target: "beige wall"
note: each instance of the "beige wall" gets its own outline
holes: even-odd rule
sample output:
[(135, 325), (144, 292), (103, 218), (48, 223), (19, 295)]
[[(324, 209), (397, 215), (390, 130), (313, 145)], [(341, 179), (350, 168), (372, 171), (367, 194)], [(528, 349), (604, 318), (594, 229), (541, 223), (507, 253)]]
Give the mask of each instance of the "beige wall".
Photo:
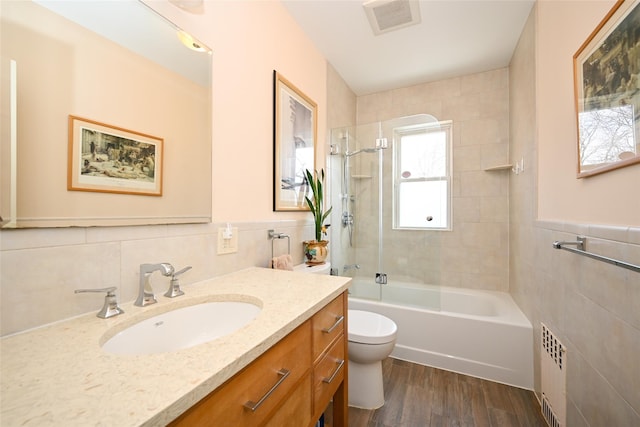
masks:
[(538, 4), (536, 47), (537, 63), (536, 87), (539, 152), (539, 168), (538, 219), (618, 225), (640, 225), (640, 198), (637, 193), (640, 180), (640, 164), (585, 179), (576, 179), (577, 163), (577, 137), (574, 101), (572, 57), (614, 4), (614, 0), (588, 1), (573, 1), (541, 0)]
[[(210, 217), (210, 131), (199, 123), (209, 123), (209, 88), (201, 86), (79, 26), (42, 7), (30, 2), (9, 2), (3, 6), (2, 53), (17, 62), (17, 93), (18, 175), (17, 220), (19, 227), (42, 226), (150, 223), (162, 223), (166, 217), (172, 222), (207, 221)], [(138, 196), (104, 193), (67, 191), (68, 115), (73, 115), (163, 139), (163, 197)], [(184, 189), (190, 189), (195, 197), (190, 197)], [(184, 173), (185, 168), (191, 168), (189, 175)]]
[[(104, 297), (98, 294), (72, 294), (76, 288), (117, 286), (121, 301), (132, 301), (137, 295), (139, 263), (170, 262), (177, 268), (191, 264), (194, 268), (183, 276), (184, 289), (187, 294), (189, 283), (251, 266), (267, 266), (271, 256), (272, 245), (267, 236), (268, 228), (291, 235), (291, 250), (295, 263), (303, 262), (301, 241), (313, 238), (310, 213), (272, 213), (272, 72), (276, 69), (318, 103), (320, 159), (323, 163), (326, 121), (327, 73), (326, 62), (279, 2), (224, 2), (206, 2), (204, 15), (187, 14), (166, 2), (150, 2), (181, 27), (192, 33), (213, 49), (213, 224), (188, 225), (10, 230), (0, 231), (1, 335), (11, 333), (80, 314), (100, 310)], [(239, 253), (217, 256), (217, 229), (228, 221), (239, 228)], [(156, 294), (162, 295), (168, 283), (165, 277), (154, 279)], [(286, 252), (286, 239), (273, 244), (276, 255)], [(180, 172), (187, 179), (193, 172), (186, 168)]]
[[(189, 264), (195, 268), (183, 275), (184, 291), (189, 292), (189, 283), (254, 265), (266, 265), (271, 255), (271, 243), (267, 238), (267, 228), (290, 234), (295, 262), (303, 261), (299, 243), (313, 234), (308, 215), (271, 213), (271, 70), (278, 69), (316, 100), (320, 106), (320, 116), (328, 115), (320, 100), (333, 91), (333, 84), (342, 85), (334, 75), (325, 90), (325, 63), (318, 65), (315, 48), (307, 58), (309, 44), (277, 2), (206, 2), (206, 16), (187, 15), (167, 5), (176, 21), (219, 52), (214, 58), (214, 216), (221, 222), (197, 225), (19, 230), (0, 231), (0, 310), (2, 335), (88, 312), (98, 312), (104, 298), (100, 295), (73, 295), (73, 288), (116, 286), (123, 302), (136, 298), (139, 263), (169, 261), (179, 268)], [(548, 160), (570, 156), (575, 146), (558, 139), (547, 141), (541, 130), (549, 133), (552, 122), (563, 133), (573, 132), (573, 115), (559, 107), (567, 101), (544, 91), (536, 101), (536, 85), (547, 84), (557, 77), (534, 60), (539, 52), (535, 16), (531, 16), (509, 71), (510, 135), (511, 160), (525, 156), (525, 174), (488, 175), (500, 185), (509, 185), (509, 225), (503, 220), (500, 227), (509, 227), (509, 267), (510, 291), (539, 331), (539, 321), (545, 322), (568, 347), (568, 426), (640, 425), (637, 356), (640, 352), (640, 297), (637, 274), (550, 247), (554, 239), (573, 239), (576, 234), (586, 234), (594, 251), (638, 263), (640, 256), (640, 227), (630, 228), (618, 213), (626, 199), (623, 192), (610, 191), (616, 203), (604, 218), (579, 222), (564, 203), (548, 217), (568, 218), (564, 222), (536, 221), (538, 199), (549, 207), (556, 191), (549, 182), (537, 184), (536, 151), (543, 146), (548, 153), (540, 156), (540, 175), (548, 174)], [(601, 2), (562, 2), (556, 6), (573, 11), (542, 37), (562, 42), (566, 23), (582, 22), (582, 14), (593, 8), (608, 8)], [(470, 177), (483, 176), (482, 168), (508, 158), (482, 155), (483, 144), (459, 145)], [(215, 253), (217, 228), (228, 220), (240, 227), (239, 253), (219, 256)], [(440, 102), (401, 96), (390, 113), (393, 117), (436, 108)], [(165, 277), (153, 277), (157, 295), (169, 285)], [(588, 179), (598, 183), (619, 175), (622, 171)], [(469, 91), (479, 84), (476, 76), (469, 76)], [(564, 159), (566, 169), (575, 172), (573, 160)], [(329, 121), (339, 126), (349, 124), (338, 117)], [(369, 115), (361, 118), (365, 122), (386, 118)], [(619, 223), (626, 225), (606, 228), (594, 224)], [(556, 72), (556, 63), (547, 61), (545, 66)], [(538, 116), (544, 116), (542, 129), (536, 127)], [(501, 141), (498, 156), (507, 156)], [(544, 71), (545, 82), (533, 73)], [(554, 146), (562, 156), (550, 156)], [(569, 191), (559, 183), (559, 194)], [(553, 121), (552, 112), (564, 113)], [(484, 212), (475, 208), (464, 215)], [(344, 91), (338, 98), (352, 99)], [(567, 175), (558, 181), (573, 179)], [(276, 253), (285, 249), (276, 245)], [(539, 392), (539, 370), (536, 388)]]
[[(640, 377), (637, 356), (640, 352), (640, 296), (637, 273), (564, 251), (553, 250), (552, 242), (556, 240), (575, 240), (576, 235), (586, 235), (588, 251), (638, 264), (640, 260), (640, 228), (628, 226), (605, 226), (585, 222), (536, 220), (536, 201), (553, 198), (565, 190), (561, 184), (557, 190), (543, 186), (549, 170), (544, 163), (551, 160), (540, 155), (540, 167), (536, 169), (535, 162), (537, 150), (552, 150), (540, 129), (541, 115), (549, 122), (551, 113), (571, 95), (570, 82), (564, 79), (564, 86), (550, 76), (558, 74), (557, 66), (563, 62), (539, 61), (542, 49), (537, 45), (541, 39), (562, 41), (568, 23), (582, 22), (582, 15), (589, 16), (597, 2), (563, 2), (562, 7), (572, 17), (555, 21), (556, 27), (539, 28), (540, 16), (549, 12), (548, 4), (539, 2), (529, 18), (510, 64), (510, 151), (516, 158), (524, 156), (529, 166), (523, 174), (510, 176), (510, 292), (534, 326), (534, 353), (535, 391), (541, 394), (540, 349), (541, 322), (545, 324), (566, 347), (565, 370), (567, 377), (567, 426), (621, 426), (640, 425), (640, 396), (637, 384)], [(558, 134), (571, 133), (574, 125), (574, 116), (566, 115), (553, 120)], [(558, 94), (553, 102), (536, 97), (540, 85), (555, 85)], [(555, 152), (558, 160), (569, 157), (574, 147), (564, 147), (556, 140)], [(624, 206), (625, 192), (611, 189), (609, 198)], [(572, 217), (571, 208), (564, 204), (555, 208), (557, 217)], [(611, 209), (601, 222), (608, 223), (620, 220), (618, 211)], [(567, 183), (574, 176), (565, 176)]]
[(273, 95), (272, 74), (275, 69), (318, 104), (318, 159), (320, 168), (324, 165), (327, 103), (326, 76), (326, 61), (280, 3), (275, 1), (224, 1), (206, 2), (204, 15), (187, 14), (165, 2), (149, 1), (151, 5), (177, 24), (186, 28), (213, 49), (213, 217), (215, 221), (242, 221), (260, 219), (307, 219), (308, 213), (272, 212)]

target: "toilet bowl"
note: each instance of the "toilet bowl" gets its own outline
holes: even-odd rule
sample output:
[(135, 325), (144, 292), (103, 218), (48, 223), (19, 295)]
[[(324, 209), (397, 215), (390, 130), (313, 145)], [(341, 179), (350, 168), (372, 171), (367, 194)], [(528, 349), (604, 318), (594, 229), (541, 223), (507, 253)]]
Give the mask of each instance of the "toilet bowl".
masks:
[[(366, 409), (376, 409), (384, 405), (384, 395), (382, 371), (382, 360), (389, 356), (394, 349), (397, 333), (397, 325), (390, 319), (377, 313), (359, 310), (348, 310), (348, 393), (349, 406)], [(294, 271), (316, 274), (330, 274), (331, 266), (328, 262), (321, 265), (311, 265), (301, 264), (294, 266)]]
[(365, 409), (377, 409), (384, 405), (384, 393), (382, 371), (382, 360), (390, 355), (395, 345), (397, 334), (397, 325), (391, 319), (376, 313), (358, 310), (348, 310), (348, 348), (349, 368), (348, 372), (349, 382), (348, 397), (350, 406)]

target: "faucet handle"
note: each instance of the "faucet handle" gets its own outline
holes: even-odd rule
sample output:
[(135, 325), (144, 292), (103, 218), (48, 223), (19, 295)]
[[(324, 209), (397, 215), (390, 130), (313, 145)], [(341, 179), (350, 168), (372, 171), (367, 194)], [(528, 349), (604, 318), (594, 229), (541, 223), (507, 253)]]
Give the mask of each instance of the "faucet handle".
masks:
[(107, 288), (85, 289), (76, 289), (73, 293), (98, 292), (106, 292), (105, 301), (103, 306), (101, 310), (97, 313), (97, 317), (105, 319), (116, 316), (125, 312), (118, 305), (116, 294), (115, 292), (117, 288), (115, 287), (105, 287)]
[(177, 276), (182, 274), (191, 269), (192, 267), (193, 266), (188, 266), (184, 268), (178, 271), (179, 272), (174, 272), (172, 275), (172, 280), (176, 278)]
[(170, 283), (170, 287), (164, 295), (165, 297), (172, 298), (179, 296), (184, 295), (184, 293), (181, 289), (177, 276), (181, 275), (192, 268), (190, 265), (178, 271), (173, 273)]

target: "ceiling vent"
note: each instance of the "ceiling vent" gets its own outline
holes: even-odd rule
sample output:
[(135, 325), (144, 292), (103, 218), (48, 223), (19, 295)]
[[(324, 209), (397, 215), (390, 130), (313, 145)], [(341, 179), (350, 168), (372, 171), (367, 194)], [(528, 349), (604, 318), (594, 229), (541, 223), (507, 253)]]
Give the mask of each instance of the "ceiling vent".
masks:
[(420, 23), (421, 19), (418, 0), (369, 0), (364, 3), (363, 6), (375, 35), (377, 35)]

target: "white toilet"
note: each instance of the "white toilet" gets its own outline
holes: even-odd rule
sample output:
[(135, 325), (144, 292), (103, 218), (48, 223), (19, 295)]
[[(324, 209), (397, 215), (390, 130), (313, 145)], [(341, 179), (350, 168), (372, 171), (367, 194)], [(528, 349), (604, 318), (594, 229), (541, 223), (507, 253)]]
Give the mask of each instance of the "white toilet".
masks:
[[(348, 382), (349, 380), (348, 395), (349, 406), (366, 409), (376, 409), (384, 405), (384, 396), (382, 370), (382, 360), (390, 355), (395, 345), (397, 334), (397, 325), (390, 319), (377, 313), (359, 310), (348, 310)], [(325, 264), (309, 266), (305, 264), (294, 265), (294, 271), (316, 274), (329, 274), (331, 267), (330, 262)]]
[(390, 319), (377, 313), (358, 310), (348, 310), (348, 327), (349, 383), (348, 394), (349, 406), (366, 409), (376, 409), (384, 405), (384, 396), (382, 370), (382, 360), (390, 355), (395, 345), (397, 334), (397, 325)]

